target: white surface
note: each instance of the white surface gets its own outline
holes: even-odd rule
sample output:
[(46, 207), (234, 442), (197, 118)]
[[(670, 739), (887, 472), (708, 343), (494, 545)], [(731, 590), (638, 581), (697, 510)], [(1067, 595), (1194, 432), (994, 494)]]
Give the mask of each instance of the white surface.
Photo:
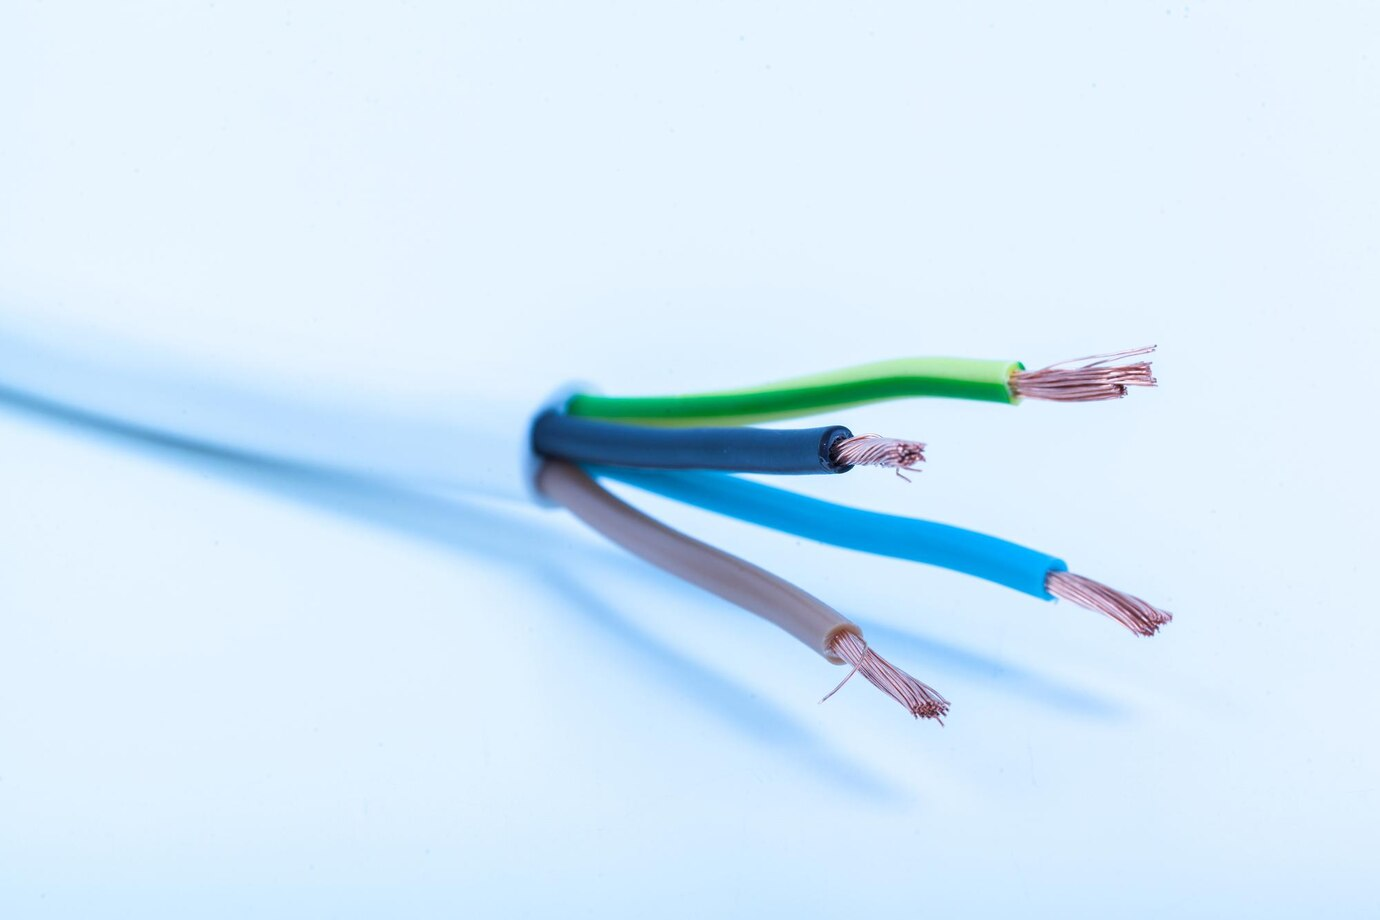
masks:
[(119, 338), (258, 381), (295, 381), (385, 402), (592, 379), (610, 393), (725, 386), (906, 353), (1048, 360), (1157, 341), (1160, 390), (1093, 407), (896, 403), (843, 414), (850, 426), (928, 440), (932, 462), (912, 486), (865, 472), (795, 484), (811, 493), (984, 529), (1064, 556), (1074, 569), (1161, 602), (1178, 616), (1160, 638), (1139, 641), (1094, 616), (943, 572), (832, 551), (649, 500), (644, 505), (791, 578), (862, 621), (874, 646), (954, 700), (947, 726), (919, 725), (861, 682), (817, 706), (841, 673), (765, 625), (645, 569), (551, 512), (499, 510), (266, 474), (214, 457), (189, 458), (6, 410), (0, 428), (0, 916), (762, 916), (766, 915), (1361, 916), (1375, 912), (1376, 818), (1373, 402), (1380, 202), (1375, 13), (1339, 7), (1077, 5), (1067, 10), (728, 5), (667, 14), (636, 4), (456, 12), (441, 3), (365, 9), (12, 3), (0, 15), (0, 320)]

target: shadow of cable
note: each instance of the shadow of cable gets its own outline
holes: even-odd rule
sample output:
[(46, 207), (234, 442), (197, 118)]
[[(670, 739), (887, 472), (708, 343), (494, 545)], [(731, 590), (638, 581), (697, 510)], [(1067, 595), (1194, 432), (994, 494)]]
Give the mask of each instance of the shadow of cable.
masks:
[(544, 529), (489, 502), (469, 501), (453, 495), (439, 496), (385, 480), (294, 463), (134, 425), (0, 387), (0, 403), (44, 422), (114, 441), (122, 447), (161, 461), (187, 466), (275, 495), (375, 525), (384, 525), (408, 535), (505, 562), (521, 565), (526, 555), (558, 547)]
[(868, 639), (876, 641), (890, 655), (925, 664), (918, 671), (928, 674), (931, 669), (980, 679), (984, 687), (994, 687), (1019, 698), (1066, 714), (1084, 718), (1114, 721), (1127, 718), (1132, 714), (1125, 706), (1082, 689), (1065, 684), (1012, 664), (953, 645), (880, 625), (867, 624), (864, 630)]
[(726, 722), (746, 737), (776, 747), (793, 762), (807, 763), (832, 786), (845, 788), (861, 796), (883, 803), (898, 802), (905, 798), (901, 791), (878, 775), (830, 749), (821, 739), (779, 708), (756, 696), (740, 685), (662, 644), (618, 613), (593, 591), (560, 568), (541, 566), (537, 571), (554, 593), (571, 603), (581, 614), (607, 634), (639, 649), (641, 667), (651, 675), (663, 677), (673, 672), (688, 701), (726, 717)]
[(414, 490), (395, 483), (286, 462), (134, 425), (0, 387), (0, 403), (42, 421), (118, 442), (160, 461), (186, 465), (273, 495), (467, 555), (482, 557), (538, 577), (569, 607), (631, 654), (650, 678), (675, 684), (690, 701), (713, 712), (745, 736), (780, 750), (794, 762), (807, 764), (826, 782), (883, 803), (902, 800), (901, 792), (861, 764), (847, 760), (783, 710), (753, 696), (751, 690), (676, 652), (615, 612), (593, 592), (566, 573), (573, 553), (582, 563), (597, 562), (624, 574), (648, 569), (637, 561), (594, 543), (574, 544), (557, 530), (524, 518), (520, 505), (508, 513), (498, 506)]

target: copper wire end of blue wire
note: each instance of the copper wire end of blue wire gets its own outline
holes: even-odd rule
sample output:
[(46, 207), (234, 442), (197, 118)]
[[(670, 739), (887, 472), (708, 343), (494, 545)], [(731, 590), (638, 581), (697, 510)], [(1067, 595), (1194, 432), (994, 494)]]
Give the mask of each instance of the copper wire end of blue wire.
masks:
[(910, 481), (901, 471), (918, 471), (918, 465), (925, 460), (924, 452), (926, 445), (920, 442), (894, 438), (870, 433), (846, 438), (835, 443), (831, 449), (831, 460), (839, 466), (874, 466), (893, 469), (898, 477)]
[(1046, 590), (1053, 596), (1104, 614), (1139, 635), (1148, 637), (1156, 634), (1161, 627), (1172, 621), (1173, 615), (1131, 595), (1118, 591), (1089, 578), (1065, 571), (1053, 571), (1046, 577)]

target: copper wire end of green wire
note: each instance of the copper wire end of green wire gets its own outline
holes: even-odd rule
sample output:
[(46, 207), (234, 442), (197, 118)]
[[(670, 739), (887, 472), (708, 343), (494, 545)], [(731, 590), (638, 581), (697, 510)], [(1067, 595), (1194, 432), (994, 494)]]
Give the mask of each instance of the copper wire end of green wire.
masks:
[(1113, 363), (1155, 352), (1155, 345), (1116, 353), (1090, 356), (1057, 363), (1035, 371), (1018, 371), (1010, 377), (1010, 389), (1014, 397), (1068, 402), (1104, 400), (1124, 397), (1131, 386), (1156, 387), (1157, 382), (1151, 371), (1151, 362)]
[(888, 437), (876, 434), (862, 434), (837, 441), (830, 450), (830, 459), (836, 466), (874, 466), (893, 469), (898, 477), (910, 481), (901, 471), (918, 471), (917, 466), (924, 461), (925, 443)]
[(1104, 614), (1139, 635), (1148, 637), (1156, 634), (1160, 627), (1172, 621), (1172, 615), (1136, 597), (1116, 590), (1091, 579), (1065, 571), (1053, 571), (1046, 577), (1045, 588), (1053, 596)]
[(851, 665), (850, 673), (820, 701), (825, 702), (836, 693), (856, 674), (860, 674), (873, 685), (906, 708), (914, 718), (930, 718), (942, 724), (949, 707), (949, 702), (931, 688), (897, 668), (875, 653), (860, 635), (851, 631), (841, 631), (834, 637), (829, 646), (832, 651)]

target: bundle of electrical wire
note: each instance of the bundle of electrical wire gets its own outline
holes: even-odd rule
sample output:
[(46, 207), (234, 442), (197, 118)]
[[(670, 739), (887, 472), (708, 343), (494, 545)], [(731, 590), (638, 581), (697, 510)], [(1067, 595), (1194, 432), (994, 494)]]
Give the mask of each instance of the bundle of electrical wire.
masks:
[[(620, 397), (578, 393), (537, 417), (532, 430), (533, 451), (556, 462), (581, 464), (589, 474), (782, 532), (861, 552), (926, 563), (981, 578), (1045, 600), (1061, 598), (1107, 615), (1140, 636), (1154, 635), (1172, 616), (1144, 601), (1071, 572), (1060, 558), (990, 536), (939, 523), (848, 508), (741, 478), (735, 474), (841, 474), (863, 464), (909, 471), (925, 458), (921, 442), (853, 432), (840, 424), (803, 429), (754, 428), (745, 426), (895, 398), (929, 396), (1018, 404), (1024, 398), (1071, 402), (1119, 398), (1132, 386), (1155, 386), (1148, 361), (1123, 362), (1154, 350), (1148, 348), (1080, 359), (1028, 372), (1020, 362), (921, 357), (883, 362), (751, 388), (674, 396)], [(750, 603), (723, 590), (720, 578), (691, 577), (717, 568), (688, 563), (689, 549), (668, 555), (649, 552), (625, 530), (602, 527), (588, 516), (588, 495), (599, 486), (583, 479), (579, 494), (587, 507), (570, 500), (569, 473), (551, 474), (549, 466), (539, 481), (545, 494), (627, 549), (774, 622), (830, 658), (830, 640), (820, 642), (818, 629), (803, 631), (781, 604)], [(940, 717), (948, 704), (915, 707), (912, 696), (888, 691), (917, 716)], [(889, 687), (853, 662), (876, 686)], [(606, 502), (620, 501), (604, 492)]]
[[(1144, 601), (1074, 573), (1057, 557), (946, 524), (849, 508), (742, 478), (737, 474), (840, 475), (862, 465), (909, 472), (923, 461), (925, 445), (917, 441), (855, 433), (841, 424), (799, 429), (747, 426), (901, 397), (932, 396), (1017, 404), (1025, 398), (1069, 402), (1118, 398), (1132, 386), (1154, 386), (1148, 361), (1128, 361), (1154, 349), (1099, 355), (1028, 372), (1020, 362), (922, 358), (884, 362), (752, 388), (675, 396), (622, 397), (566, 392), (542, 402), (531, 394), (514, 394), (503, 409), (493, 393), (449, 402), (445, 413), (407, 411), (233, 385), (192, 365), (129, 357), (125, 350), (65, 348), (0, 330), (0, 403), (146, 439), (443, 489), (559, 505), (606, 538), (664, 570), (774, 623), (832, 663), (845, 664), (876, 686), (917, 717), (941, 719), (949, 705), (938, 693), (884, 660), (866, 644), (861, 628), (797, 586), (654, 520), (606, 490), (597, 480), (614, 481), (763, 527), (851, 550), (927, 564), (961, 572), (1047, 600), (1059, 598), (1107, 615), (1139, 635), (1151, 636), (1172, 617)], [(478, 456), (470, 447), (479, 440), (491, 447)]]

